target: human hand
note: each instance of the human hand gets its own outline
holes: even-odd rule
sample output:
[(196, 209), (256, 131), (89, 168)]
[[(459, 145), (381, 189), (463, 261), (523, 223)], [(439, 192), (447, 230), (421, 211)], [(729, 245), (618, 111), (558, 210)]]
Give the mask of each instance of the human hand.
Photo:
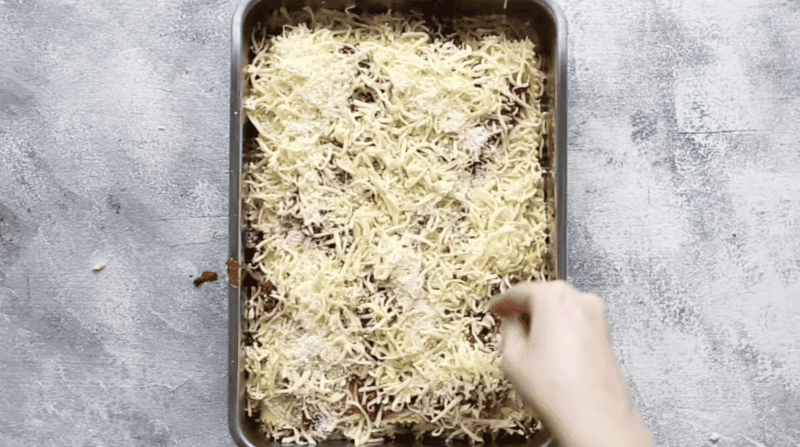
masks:
[(636, 415), (629, 397), (626, 381), (619, 368), (613, 352), (609, 331), (605, 321), (605, 305), (597, 296), (579, 292), (563, 281), (522, 283), (491, 299), (490, 310), (502, 318), (501, 330), (503, 359), (500, 368), (521, 395), (556, 436), (564, 447), (601, 447), (655, 446), (653, 439)]

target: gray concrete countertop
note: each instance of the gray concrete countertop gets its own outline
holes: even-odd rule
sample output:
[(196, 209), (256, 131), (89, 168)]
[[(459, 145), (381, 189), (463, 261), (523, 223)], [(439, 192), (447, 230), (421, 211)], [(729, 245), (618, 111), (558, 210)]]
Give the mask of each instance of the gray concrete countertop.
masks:
[[(236, 0), (0, 0), (0, 347), (0, 446), (232, 446), (226, 422), (226, 284), (228, 159), (229, 31)], [(793, 0), (562, 0), (569, 27), (568, 281), (606, 299), (618, 357), (631, 386), (637, 409), (662, 446), (711, 446), (710, 434), (719, 433), (718, 446), (800, 446), (800, 110), (800, 3)], [(194, 287), (191, 281), (205, 270), (216, 270), (221, 280)]]

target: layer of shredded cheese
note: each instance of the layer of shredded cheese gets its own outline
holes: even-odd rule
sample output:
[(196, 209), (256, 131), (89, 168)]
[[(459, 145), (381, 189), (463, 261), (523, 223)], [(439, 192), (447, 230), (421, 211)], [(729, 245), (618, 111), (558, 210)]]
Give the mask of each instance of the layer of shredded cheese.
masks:
[(276, 38), (260, 30), (253, 35), (246, 114), (259, 133), (245, 163), (243, 201), (252, 257), (244, 270), (260, 284), (246, 289), (244, 350), (248, 414), (258, 419), (269, 438), (288, 443), (310, 443), (340, 435), (362, 446), (405, 431), (481, 441), (484, 434), (532, 434), (539, 427), (500, 372), (497, 322), (485, 307), (489, 296), (516, 281), (548, 277), (544, 260), (552, 219), (546, 212), (539, 155), (543, 147), (543, 115), (540, 104), (544, 78), (531, 40), (505, 38), (507, 24), (499, 18), (453, 20), (450, 36), (415, 14), (371, 16), (324, 10), (292, 15), (281, 11), (289, 23)]

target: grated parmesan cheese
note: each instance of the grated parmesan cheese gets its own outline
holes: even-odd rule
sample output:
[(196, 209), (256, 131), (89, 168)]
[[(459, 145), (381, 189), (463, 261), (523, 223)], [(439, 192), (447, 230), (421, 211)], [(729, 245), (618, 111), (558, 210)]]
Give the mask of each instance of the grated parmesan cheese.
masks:
[(487, 298), (518, 280), (545, 278), (546, 230), (553, 228), (544, 203), (542, 168), (537, 160), (543, 131), (540, 101), (544, 80), (531, 40), (506, 38), (513, 30), (503, 18), (484, 18), (479, 29), (471, 19), (453, 20), (454, 35), (444, 36), (418, 14), (367, 16), (328, 10), (290, 14), (283, 9), (280, 15), (290, 23), (274, 38), (259, 30), (252, 36), (253, 59), (247, 69), (250, 91), (244, 102), (245, 114), (259, 133), (243, 174), (243, 209), (254, 252), (244, 271), (259, 284), (246, 290), (244, 355), (248, 414), (259, 420), (268, 438), (285, 443), (307, 444), (338, 435), (359, 445), (377, 443), (410, 427), (417, 438), (426, 433), (481, 442), (483, 434), (531, 434), (540, 427), (499, 371), (497, 321), (486, 311)]

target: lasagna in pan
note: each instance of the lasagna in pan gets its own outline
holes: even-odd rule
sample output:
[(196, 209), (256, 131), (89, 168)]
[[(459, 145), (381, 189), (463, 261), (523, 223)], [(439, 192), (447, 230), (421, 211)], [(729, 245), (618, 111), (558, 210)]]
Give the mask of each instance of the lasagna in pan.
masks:
[(544, 78), (533, 41), (515, 35), (512, 19), (502, 17), (462, 18), (442, 22), (417, 14), (365, 15), (353, 11), (307, 10), (270, 19), (286, 21), (281, 34), (273, 37), (263, 28), (253, 33), (244, 111), (258, 134), (246, 150), (243, 174), (243, 212), (248, 256), (244, 274), (252, 279), (245, 287), (243, 355), (246, 381), (246, 412), (258, 421), (269, 439), (302, 445), (337, 436), (360, 445), (383, 442), (397, 435), (430, 436), (481, 442), (490, 437), (529, 437), (541, 427), (499, 370), (499, 320), (487, 311), (489, 297), (518, 281), (550, 278), (545, 261), (554, 220), (545, 207), (542, 155), (545, 117), (540, 104)]

